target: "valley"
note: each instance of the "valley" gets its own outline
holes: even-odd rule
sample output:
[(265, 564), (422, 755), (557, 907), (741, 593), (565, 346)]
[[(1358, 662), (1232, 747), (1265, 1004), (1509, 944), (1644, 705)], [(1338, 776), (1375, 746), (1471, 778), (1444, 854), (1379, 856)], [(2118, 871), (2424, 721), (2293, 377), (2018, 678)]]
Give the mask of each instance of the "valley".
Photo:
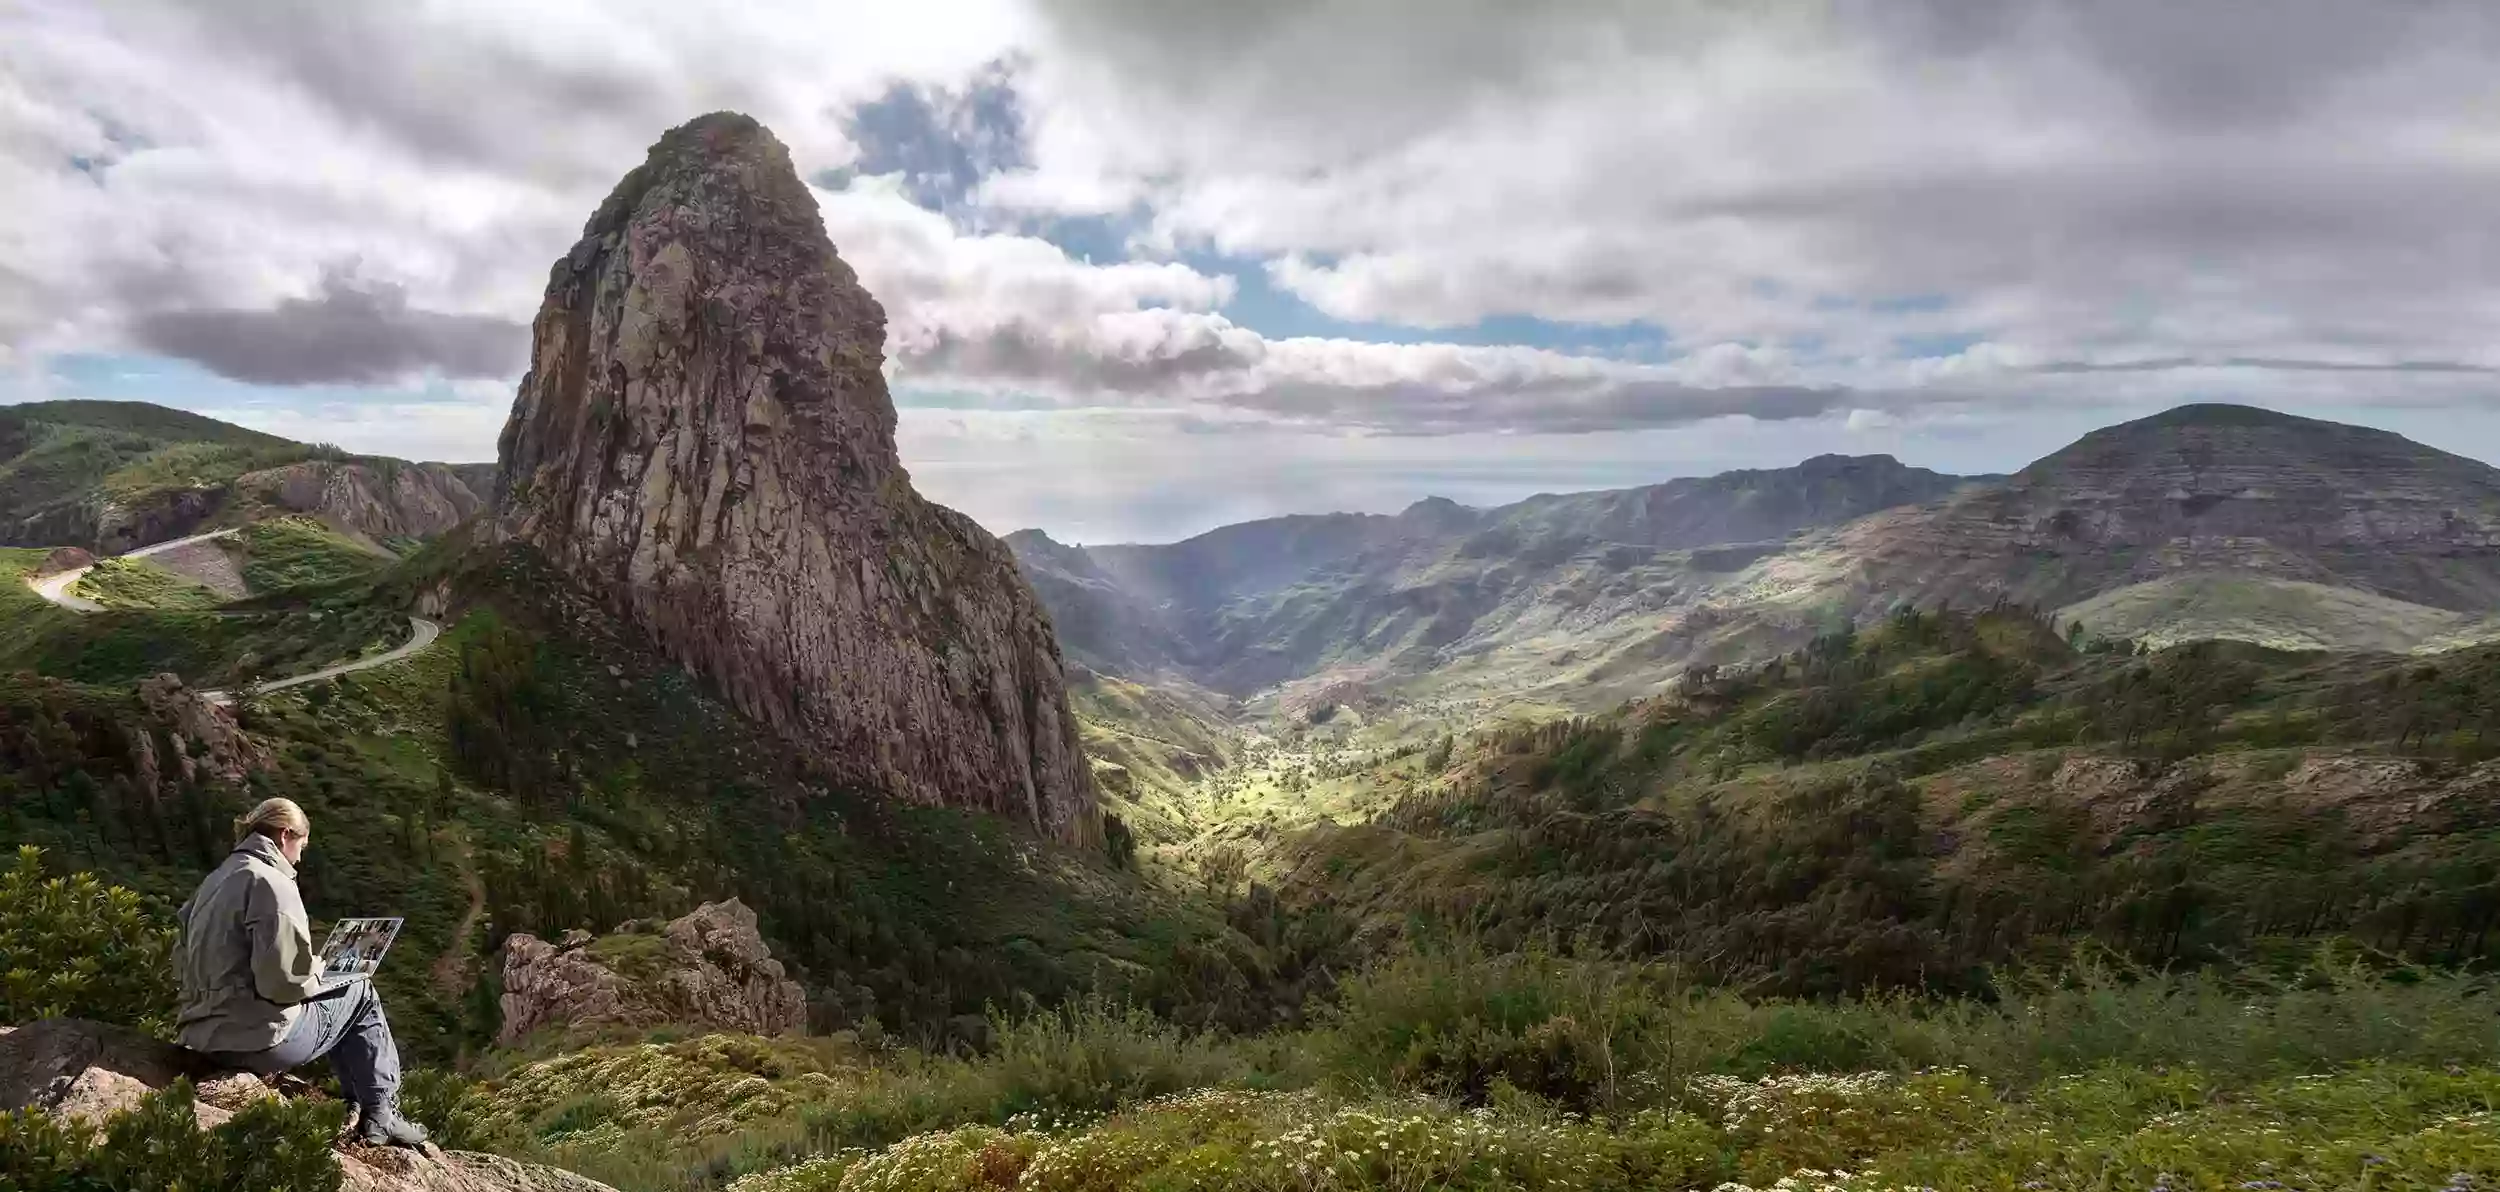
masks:
[[(348, 455), (149, 405), (59, 401), (0, 409), (0, 774), (0, 829), (22, 851), (0, 892), (0, 1161), (99, 1171), (155, 1139), (285, 1138), (333, 1175), (320, 1094), (290, 1098), (203, 1132), (145, 1038), (167, 1027), (169, 913), (226, 851), (225, 823), (266, 796), (297, 800), (320, 829), (298, 879), (317, 917), (385, 910), (409, 922), (377, 985), (416, 1066), (405, 1100), (475, 1171), (570, 1171), (627, 1190), (1784, 1188), (2426, 1187), (2499, 1175), (2500, 471), (2386, 433), (2241, 406), (2195, 404), (2095, 431), (2009, 475), (1953, 476), (1867, 455), (1474, 508), (1427, 497), (1396, 515), (1316, 514), (1231, 525), (1170, 545), (1069, 545), (1035, 529), (998, 537), (911, 487), (882, 370), (887, 313), (833, 246), (785, 145), (750, 118), (722, 112), (668, 132), (553, 265), (497, 461), (457, 466)], [(84, 1067), (130, 1111), (95, 1140), (57, 1126), (55, 1085), (16, 1077), (65, 1016), (127, 1028)]]

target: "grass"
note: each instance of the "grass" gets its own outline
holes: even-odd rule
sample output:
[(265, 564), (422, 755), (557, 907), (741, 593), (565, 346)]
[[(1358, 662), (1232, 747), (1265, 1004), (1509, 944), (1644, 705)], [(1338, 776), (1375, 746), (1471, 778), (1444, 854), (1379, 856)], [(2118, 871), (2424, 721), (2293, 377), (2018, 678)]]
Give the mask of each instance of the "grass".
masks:
[(2500, 1173), (2500, 1075), (2389, 1066), (2222, 1088), (2197, 1073), (2110, 1069), (2080, 1074), (2044, 1096), (2014, 1100), (1965, 1073), (1802, 1075), (1695, 1082), (1692, 1108), (1583, 1119), (1531, 1102), (1480, 1112), (1417, 1097), (1344, 1100), (1320, 1094), (1210, 1089), (1144, 1103), (1099, 1120), (1038, 1119), (924, 1134), (881, 1149), (835, 1153), (730, 1185), (737, 1192), (944, 1192), (988, 1188), (1053, 1189), (1610, 1190), (1691, 1189), (1850, 1192), (1913, 1188), (1978, 1189), (2472, 1188)]
[(2057, 612), (2058, 624), (2081, 621), (2092, 634), (2142, 640), (2158, 648), (2203, 639), (2241, 640), (2284, 650), (2347, 650), (2407, 652), (2437, 640), (2451, 647), (2470, 643), (2473, 615), (2404, 602), (2355, 589), (2254, 575), (2190, 573), (2117, 588)]
[(861, 1033), (773, 1040), (727, 1035), (608, 1044), (506, 1067), (469, 1091), (493, 1145), (640, 1192), (735, 1185), (744, 1192), (845, 1188), (1711, 1188), (1728, 1179), (1765, 1187), (1802, 1169), (1850, 1171), (1836, 1187), (2149, 1187), (2166, 1170), (2174, 1188), (2222, 1188), (2274, 1177), (2297, 1187), (2441, 1187), (2453, 1171), (2500, 1176), (2500, 1025), (2489, 980), (2416, 971), (2376, 972), (2328, 954), (2291, 979), (2167, 975), (2080, 964), (2054, 980), (2007, 974), (1993, 999), (1756, 1000), (1683, 982), (1672, 967), (1545, 953), (1498, 954), (1463, 945), (1405, 953), (1350, 980), (1310, 1027), (1245, 1037), (1202, 1033), (1094, 1002), (993, 1024), (992, 1046), (977, 1057), (900, 1050)]
[(231, 541), (233, 550), (240, 556), (242, 576), (255, 594), (339, 583), (373, 575), (390, 567), (394, 560), (365, 548), (309, 516), (293, 516), (260, 521), (243, 528)]
[(136, 504), (164, 491), (223, 487), (246, 473), (302, 461), (317, 456), (317, 448), (280, 439), (262, 443), (232, 442), (181, 442), (156, 448), (111, 471), (102, 478), (101, 487), (105, 498), (121, 504)]
[(101, 559), (74, 587), (73, 594), (87, 599), (111, 611), (203, 611), (217, 607), (225, 601), (218, 593), (192, 580), (141, 558)]

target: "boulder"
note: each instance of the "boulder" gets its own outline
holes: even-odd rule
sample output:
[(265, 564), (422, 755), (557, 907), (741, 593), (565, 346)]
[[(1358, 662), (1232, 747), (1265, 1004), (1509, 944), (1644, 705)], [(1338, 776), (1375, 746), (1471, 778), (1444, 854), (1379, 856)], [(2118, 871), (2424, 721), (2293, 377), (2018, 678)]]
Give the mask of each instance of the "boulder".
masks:
[(527, 934), (514, 934), (505, 941), (501, 1041), (508, 1045), (547, 1027), (686, 1025), (765, 1035), (801, 1030), (806, 1022), (806, 996), (762, 942), (753, 912), (738, 900), (703, 904), (655, 932), (626, 924), (601, 940), (575, 930), (554, 944)]
[[(202, 1128), (214, 1127), (254, 1100), (279, 1095), (255, 1076), (206, 1069), (193, 1054), (119, 1027), (76, 1019), (45, 1019), (14, 1028), (0, 1027), (0, 1111), (34, 1108), (100, 1128), (112, 1115), (135, 1107), (147, 1094), (187, 1075), (195, 1081), (197, 1114)], [(607, 1186), (570, 1173), (472, 1152), (367, 1147), (358, 1142), (338, 1151), (343, 1187), (351, 1192), (615, 1192)]]
[(87, 550), (72, 546), (54, 548), (28, 575), (35, 578), (42, 578), (93, 566), (97, 559)]

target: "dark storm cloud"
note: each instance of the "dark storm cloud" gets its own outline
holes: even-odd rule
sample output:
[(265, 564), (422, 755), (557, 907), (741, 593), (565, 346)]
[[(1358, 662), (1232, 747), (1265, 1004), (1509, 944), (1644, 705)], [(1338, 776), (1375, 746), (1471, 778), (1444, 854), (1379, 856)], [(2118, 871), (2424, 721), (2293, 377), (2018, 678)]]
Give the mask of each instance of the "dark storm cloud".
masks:
[(325, 277), (317, 296), (282, 300), (272, 309), (188, 309), (147, 312), (133, 318), (133, 332), (149, 350), (189, 359), (233, 380), (279, 385), (384, 383), (430, 372), (452, 379), (513, 376), (525, 365), (529, 333), (521, 323), (492, 317), (411, 309), (400, 286), (335, 274)]
[(1736, 415), (1768, 422), (1821, 417), (1865, 402), (1844, 389), (1789, 386), (1697, 386), (1668, 381), (1628, 377), (1572, 381), (1551, 380), (1459, 388), (1411, 382), (1386, 385), (1324, 385), (1298, 381), (1271, 385), (1232, 400), (1237, 407), (1298, 422), (1349, 427), (1382, 434), (1427, 436), (1493, 432), (1528, 434), (1587, 434), (1683, 426)]
[(1972, 0), (1851, 0), (1840, 9), (1850, 27), (1917, 56), (1931, 53), (1952, 56), (2001, 52), (2027, 41), (2069, 48), (2117, 82), (2138, 108), (2168, 127), (2244, 128), (2290, 121), (2310, 109), (2339, 102), (2344, 81), (2385, 66), (2427, 41), (2470, 42), (2490, 37), (2498, 21), (2481, 0)]
[(1236, 373), (1256, 365), (1262, 344), (1255, 338), (1182, 330), (1143, 344), (1109, 344), (1096, 339), (1074, 339), (1050, 327), (1020, 322), (974, 332), (937, 328), (926, 341), (897, 353), (902, 364), (931, 376), (1026, 384), (1076, 394), (1112, 394), (1142, 396), (1174, 392), (1210, 377)]

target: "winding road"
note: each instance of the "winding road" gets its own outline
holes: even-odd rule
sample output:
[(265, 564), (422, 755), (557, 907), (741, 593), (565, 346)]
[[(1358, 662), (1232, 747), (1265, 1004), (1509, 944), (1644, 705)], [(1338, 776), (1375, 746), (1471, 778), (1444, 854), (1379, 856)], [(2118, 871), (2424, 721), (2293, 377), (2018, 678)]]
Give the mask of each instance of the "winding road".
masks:
[[(263, 694), (379, 667), (405, 658), (431, 645), (442, 633), (442, 625), (424, 618), (410, 616), (411, 635), (407, 643), (380, 654), (330, 666), (306, 673), (256, 684), (242, 691), (243, 695)], [(30, 587), (46, 600), (64, 608), (83, 613), (105, 611), (102, 606), (73, 594), (71, 590), (92, 568), (82, 567), (28, 581)], [(115, 558), (140, 558), (205, 541), (228, 537), (238, 532), (232, 528), (164, 542), (126, 552)], [(234, 692), (204, 691), (201, 696), (213, 703), (231, 703), (236, 697)]]
[[(28, 581), (35, 591), (52, 603), (78, 612), (95, 612), (106, 611), (102, 606), (71, 593), (71, 589), (91, 570), (92, 566), (75, 568), (47, 577)], [(196, 543), (229, 537), (237, 533), (237, 529), (227, 529), (163, 542), (132, 550), (113, 557), (135, 559), (169, 551)]]

